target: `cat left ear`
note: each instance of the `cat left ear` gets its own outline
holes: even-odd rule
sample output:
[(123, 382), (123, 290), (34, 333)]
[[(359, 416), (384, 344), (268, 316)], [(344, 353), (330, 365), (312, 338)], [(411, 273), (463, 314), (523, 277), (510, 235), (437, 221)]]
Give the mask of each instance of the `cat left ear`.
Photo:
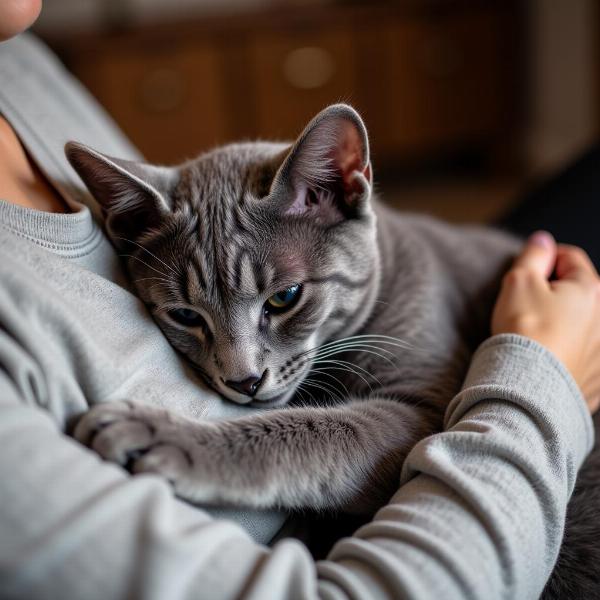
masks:
[(339, 221), (352, 216), (360, 216), (369, 212), (372, 178), (367, 130), (359, 114), (350, 105), (338, 104), (327, 107), (309, 123), (294, 145), (276, 174), (271, 187), (271, 192), (276, 194), (282, 187), (284, 191), (284, 213), (289, 214), (300, 214), (313, 215), (325, 222)]
[(147, 230), (158, 226), (163, 218), (170, 213), (168, 194), (174, 183), (176, 176), (175, 169), (154, 166), (137, 162), (113, 158), (96, 151), (82, 144), (69, 141), (65, 147), (65, 153), (68, 160), (99, 204), (105, 217), (107, 230), (117, 241), (121, 238), (134, 240)]

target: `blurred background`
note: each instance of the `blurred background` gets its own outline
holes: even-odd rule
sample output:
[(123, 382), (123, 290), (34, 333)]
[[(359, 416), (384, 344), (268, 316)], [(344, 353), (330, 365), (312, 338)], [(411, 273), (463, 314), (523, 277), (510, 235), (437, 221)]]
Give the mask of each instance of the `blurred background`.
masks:
[(376, 185), (387, 201), (401, 208), (429, 212), (454, 221), (488, 221), (503, 213), (528, 187), (575, 158), (600, 135), (600, 0), (48, 0), (36, 29), (76, 76), (88, 87), (150, 161), (173, 164), (218, 144), (239, 139), (293, 139), (314, 114), (331, 102), (351, 102), (362, 113), (370, 133)]

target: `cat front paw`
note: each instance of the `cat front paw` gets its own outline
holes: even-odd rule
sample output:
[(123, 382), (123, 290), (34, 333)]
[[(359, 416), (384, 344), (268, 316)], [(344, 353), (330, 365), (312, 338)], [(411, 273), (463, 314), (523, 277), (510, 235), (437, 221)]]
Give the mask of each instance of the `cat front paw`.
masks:
[(165, 410), (125, 401), (104, 403), (95, 406), (80, 419), (74, 431), (75, 439), (94, 450), (104, 459), (119, 464), (133, 473), (152, 473), (160, 475), (170, 481), (178, 495), (185, 497), (194, 464), (193, 450), (189, 441), (189, 432), (185, 431), (189, 423)]

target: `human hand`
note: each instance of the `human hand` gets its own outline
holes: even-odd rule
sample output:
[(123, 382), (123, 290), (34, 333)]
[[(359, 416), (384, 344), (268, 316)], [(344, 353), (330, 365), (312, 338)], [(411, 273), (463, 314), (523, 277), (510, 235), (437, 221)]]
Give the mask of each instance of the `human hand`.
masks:
[[(568, 369), (581, 389), (591, 412), (595, 412), (600, 406), (600, 278), (587, 254), (577, 246), (557, 245), (551, 235), (545, 232), (538, 232), (532, 236), (506, 276), (492, 316), (492, 334), (516, 333), (530, 338), (540, 343), (553, 353)], [(552, 282), (548, 278), (554, 269), (557, 279)]]
[(42, 8), (42, 0), (14, 0), (7, 2), (0, 2), (0, 43), (15, 36), (31, 26), (37, 19)]

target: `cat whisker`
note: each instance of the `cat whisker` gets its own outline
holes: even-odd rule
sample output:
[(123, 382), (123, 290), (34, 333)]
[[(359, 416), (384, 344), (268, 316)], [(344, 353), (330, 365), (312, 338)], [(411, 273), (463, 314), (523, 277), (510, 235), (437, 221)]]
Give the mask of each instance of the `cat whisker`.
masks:
[[(305, 380), (303, 380), (301, 389), (307, 392), (308, 393), (307, 387), (316, 387), (314, 388), (323, 389), (313, 382), (309, 381)], [(312, 397), (313, 401), (315, 400), (313, 395)], [(329, 392), (325, 392), (329, 394), (331, 393)]]
[[(313, 369), (314, 372), (320, 373), (331, 376), (328, 371), (340, 371), (344, 373), (351, 373), (356, 375), (362, 379), (365, 384), (369, 387), (370, 392), (373, 391), (372, 387), (368, 381), (358, 373), (349, 369), (346, 367), (336, 367), (328, 366), (322, 369)], [(336, 378), (343, 386), (348, 396), (351, 395), (347, 387), (337, 378)]]
[[(314, 396), (303, 386), (303, 382), (300, 382), (300, 383), (297, 388), (298, 393), (307, 394), (309, 398), (311, 403), (316, 404)], [(301, 398), (302, 401), (305, 406), (309, 406), (308, 402), (305, 401), (303, 394)]]
[[(396, 343), (384, 340), (377, 340), (365, 339), (363, 340), (356, 340), (343, 342), (339, 342), (326, 348), (321, 347), (316, 350), (319, 351), (328, 351), (332, 349), (336, 349), (342, 347), (350, 347), (356, 345), (371, 345), (376, 344), (384, 346), (389, 346), (395, 348), (399, 348), (403, 350), (414, 350), (408, 347), (396, 344)], [(378, 348), (382, 350), (385, 348)]]
[(168, 274), (161, 271), (146, 262), (140, 258), (130, 254), (119, 254), (120, 257), (128, 257), (132, 259), (136, 260), (140, 262), (160, 275), (165, 276), (163, 277), (168, 277)]
[(337, 387), (333, 384), (327, 381), (319, 380), (317, 381), (309, 377), (307, 378), (310, 383), (317, 384), (328, 390), (335, 395), (335, 398), (343, 402), (343, 397), (340, 393)]
[[(349, 397), (350, 393), (345, 384), (337, 377), (328, 372), (330, 370), (336, 370), (335, 368), (331, 367), (325, 367), (321, 369), (317, 368), (318, 369), (311, 369), (311, 371), (316, 373), (320, 373), (329, 377), (333, 379), (341, 385)], [(338, 368), (337, 370), (342, 370), (344, 369)]]
[(326, 358), (351, 351), (361, 352), (364, 353), (374, 355), (388, 363), (395, 368), (398, 366), (387, 356), (379, 352), (359, 347), (355, 347), (353, 348), (343, 348), (338, 350), (332, 351), (326, 354), (319, 356), (317, 359)]
[(380, 381), (373, 375), (365, 369), (348, 361), (336, 360), (318, 360), (313, 363), (314, 365), (325, 364), (332, 364), (336, 366), (332, 369), (341, 370), (353, 374), (359, 377), (369, 388), (372, 392), (372, 387), (368, 379), (362, 374), (364, 373), (369, 376), (380, 385), (382, 385)]
[(307, 386), (313, 387), (322, 391), (326, 393), (333, 401), (338, 402), (343, 402), (343, 399), (331, 385), (325, 385), (325, 382), (321, 382), (317, 383), (308, 377), (304, 379), (303, 384)]
[(348, 343), (358, 342), (386, 344), (398, 347), (404, 349), (416, 350), (413, 345), (398, 338), (376, 334), (365, 334), (363, 335), (351, 336), (332, 341), (317, 347), (309, 349), (301, 353), (299, 357), (313, 353), (322, 351)]
[[(358, 369), (360, 373), (356, 373), (357, 375), (361, 375), (360, 371), (371, 378), (380, 385), (382, 385), (381, 381), (369, 371), (361, 366), (349, 361), (338, 359), (332, 360), (330, 359), (322, 362), (331, 362), (337, 364), (341, 364), (345, 365), (352, 370), (353, 373), (355, 373), (354, 369)], [(363, 378), (367, 383), (369, 382)]]
[[(385, 340), (356, 340), (347, 342), (340, 341), (327, 347), (318, 347), (311, 351), (313, 353), (313, 357), (322, 356), (331, 351), (342, 349), (353, 349), (361, 347), (376, 349), (391, 356), (395, 356), (392, 352), (384, 348), (377, 346), (373, 346), (373, 344), (383, 344), (394, 347), (398, 347), (396, 343)], [(405, 350), (409, 349), (404, 346), (398, 346), (402, 349)]]
[(136, 283), (138, 283), (142, 281), (155, 280), (164, 281), (162, 282), (169, 283), (169, 281), (163, 277), (146, 277), (144, 278), (137, 279), (133, 282)]
[(302, 389), (298, 386), (295, 391), (295, 395), (301, 400), (302, 404), (305, 404), (306, 402), (306, 401), (302, 392)]
[(364, 339), (368, 338), (372, 340), (389, 340), (404, 347), (413, 348), (413, 345), (399, 338), (394, 337), (381, 334), (359, 334), (361, 335), (350, 336), (336, 340), (332, 341), (322, 345), (321, 347), (326, 347), (338, 343)]
[(392, 352), (386, 349), (370, 344), (355, 342), (350, 343), (342, 344), (325, 350), (317, 352), (314, 356), (316, 358), (321, 356), (325, 356), (332, 352), (335, 352), (343, 350), (347, 351), (355, 349), (364, 348), (368, 348), (380, 351), (380, 352), (394, 356)]
[(177, 271), (171, 266), (157, 256), (141, 244), (137, 242), (127, 238), (116, 236), (113, 237), (131, 243), (135, 245), (149, 254), (155, 259), (165, 266), (172, 274), (177, 275)]
[(356, 351), (374, 354), (384, 359), (393, 364), (392, 358), (396, 358), (392, 352), (375, 346), (364, 344), (346, 344), (324, 352), (315, 354), (312, 358), (318, 359), (320, 358), (324, 358), (345, 352)]

